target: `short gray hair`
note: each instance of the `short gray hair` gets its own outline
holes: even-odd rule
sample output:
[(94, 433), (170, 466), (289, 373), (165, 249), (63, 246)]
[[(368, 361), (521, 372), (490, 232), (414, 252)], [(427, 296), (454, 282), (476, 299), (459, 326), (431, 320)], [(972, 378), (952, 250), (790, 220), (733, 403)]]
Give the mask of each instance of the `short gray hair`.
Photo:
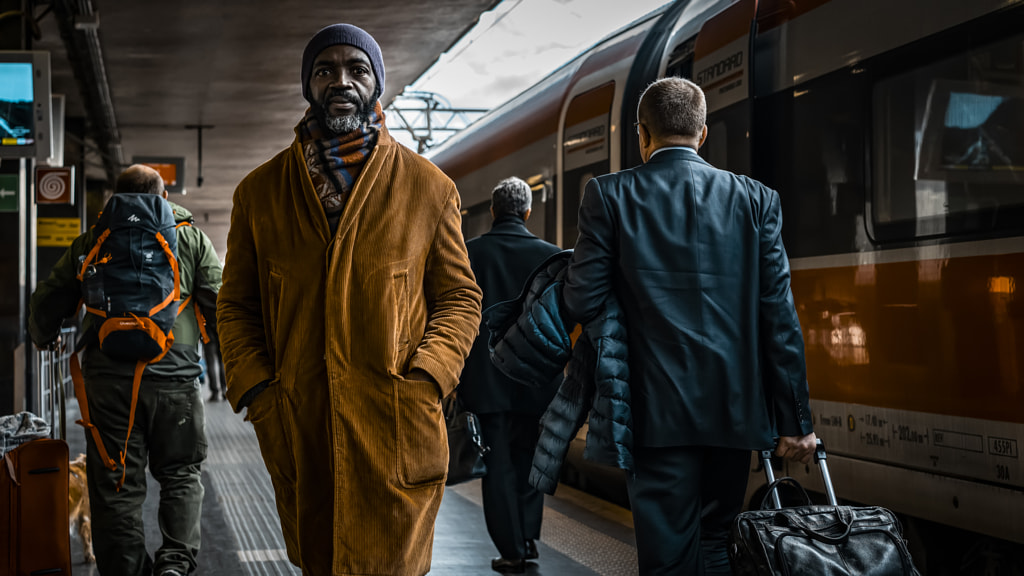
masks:
[(699, 137), (706, 123), (706, 101), (702, 89), (692, 81), (676, 77), (669, 77), (652, 82), (641, 96), (638, 108), (638, 119), (653, 136), (660, 137), (678, 136)]
[(510, 177), (499, 182), (492, 192), (491, 197), (491, 205), (495, 218), (507, 215), (512, 215), (520, 217), (524, 217), (527, 211), (532, 207), (532, 192), (530, 186), (520, 178)]
[(161, 195), (165, 189), (163, 180), (158, 172), (154, 169), (148, 166), (140, 164), (133, 164), (118, 176), (116, 180), (114, 194), (123, 194), (127, 193), (138, 194), (150, 194)]

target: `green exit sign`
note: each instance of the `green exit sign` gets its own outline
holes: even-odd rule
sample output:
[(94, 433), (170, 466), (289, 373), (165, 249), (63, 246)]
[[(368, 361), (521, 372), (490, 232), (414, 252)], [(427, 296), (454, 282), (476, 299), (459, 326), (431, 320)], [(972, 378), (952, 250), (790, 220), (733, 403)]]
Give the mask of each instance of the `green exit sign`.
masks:
[(0, 212), (19, 212), (19, 176), (15, 174), (0, 174)]

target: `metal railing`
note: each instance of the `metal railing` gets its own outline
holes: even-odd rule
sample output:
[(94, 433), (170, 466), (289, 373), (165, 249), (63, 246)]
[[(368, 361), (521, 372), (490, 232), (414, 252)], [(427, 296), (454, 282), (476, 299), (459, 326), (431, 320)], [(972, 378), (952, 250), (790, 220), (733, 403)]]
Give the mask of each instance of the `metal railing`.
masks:
[(61, 346), (54, 350), (40, 350), (36, 352), (37, 371), (38, 375), (34, 397), (37, 403), (33, 408), (33, 412), (50, 423), (52, 438), (66, 438), (66, 399), (74, 395), (74, 388), (70, 372), (70, 359), (74, 351), (76, 328), (70, 327), (61, 329)]

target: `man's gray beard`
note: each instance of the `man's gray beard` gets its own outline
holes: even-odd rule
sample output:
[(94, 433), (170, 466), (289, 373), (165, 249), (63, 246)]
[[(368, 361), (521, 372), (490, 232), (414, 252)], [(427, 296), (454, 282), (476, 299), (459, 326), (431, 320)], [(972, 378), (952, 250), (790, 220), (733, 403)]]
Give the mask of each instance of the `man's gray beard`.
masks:
[(340, 135), (347, 134), (357, 129), (361, 128), (366, 119), (362, 118), (360, 114), (353, 114), (341, 116), (326, 116), (326, 126), (329, 131), (336, 135)]

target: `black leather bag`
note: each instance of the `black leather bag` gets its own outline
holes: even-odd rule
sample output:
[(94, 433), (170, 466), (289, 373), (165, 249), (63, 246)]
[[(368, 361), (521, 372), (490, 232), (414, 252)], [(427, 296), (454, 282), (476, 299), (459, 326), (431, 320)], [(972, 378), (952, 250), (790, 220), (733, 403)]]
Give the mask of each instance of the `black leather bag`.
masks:
[(479, 420), (474, 413), (464, 410), (456, 398), (448, 397), (443, 401), (448, 436), (449, 456), (448, 474), (445, 485), (453, 485), (483, 477), (487, 471), (483, 456), (489, 452), (490, 448), (484, 445), (480, 432)]
[[(770, 470), (770, 461), (764, 462), (770, 482), (760, 510), (741, 513), (733, 523), (730, 553), (733, 575), (741, 576), (919, 576), (903, 538), (899, 521), (891, 511), (877, 506), (861, 507), (835, 505), (835, 499), (824, 461), (824, 448), (820, 447), (821, 456), (816, 458), (821, 466), (831, 505), (814, 505), (797, 481), (789, 477), (772, 480)], [(805, 505), (768, 510), (768, 501), (781, 483), (795, 484), (805, 499)]]

